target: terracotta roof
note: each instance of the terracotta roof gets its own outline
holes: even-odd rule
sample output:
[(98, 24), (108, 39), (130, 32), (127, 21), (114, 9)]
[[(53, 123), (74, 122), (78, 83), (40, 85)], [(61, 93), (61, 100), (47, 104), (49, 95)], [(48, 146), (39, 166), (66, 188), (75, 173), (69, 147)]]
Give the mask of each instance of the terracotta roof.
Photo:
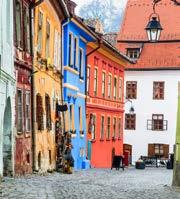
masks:
[[(123, 22), (121, 27), (120, 34), (118, 37), (118, 40), (147, 40), (147, 36), (145, 30), (144, 30), (149, 20), (149, 16), (153, 11), (152, 0), (128, 0), (126, 8)], [(180, 39), (180, 6), (175, 6), (173, 2), (169, 0), (163, 0), (157, 4), (156, 8), (156, 12), (159, 14), (161, 23), (163, 30), (161, 36), (161, 40), (171, 40)]]
[[(133, 69), (142, 69), (140, 68), (149, 69), (160, 69), (167, 68), (171, 69), (176, 68), (180, 68), (180, 41), (178, 46), (177, 43), (148, 43), (144, 44), (143, 49), (141, 53), (140, 57), (137, 61), (136, 64), (130, 64), (126, 67), (128, 68)], [(120, 44), (122, 50), (123, 48), (125, 54), (127, 48), (129, 47), (129, 44), (125, 43), (124, 44)]]
[(132, 46), (142, 46), (142, 50), (139, 58), (136, 64), (127, 66), (127, 68), (132, 69), (167, 69), (180, 68), (180, 6), (175, 6), (173, 2), (169, 0), (163, 0), (157, 4), (156, 11), (159, 15), (163, 29), (160, 40), (160, 42), (152, 43), (148, 42), (146, 33), (145, 28), (149, 20), (149, 16), (153, 11), (152, 0), (128, 0), (123, 22), (121, 29), (118, 36), (118, 43), (117, 45), (118, 49), (125, 53), (127, 48), (135, 48)]

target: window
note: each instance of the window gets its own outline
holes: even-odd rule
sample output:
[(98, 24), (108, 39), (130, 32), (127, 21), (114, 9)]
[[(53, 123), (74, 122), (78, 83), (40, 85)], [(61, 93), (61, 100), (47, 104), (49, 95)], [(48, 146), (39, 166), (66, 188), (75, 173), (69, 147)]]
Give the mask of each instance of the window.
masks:
[(97, 96), (97, 77), (98, 73), (97, 69), (94, 69), (94, 95)]
[(161, 99), (159, 100), (164, 99), (164, 82), (153, 82), (153, 99)]
[[(50, 24), (48, 20), (46, 20), (46, 58), (48, 59), (50, 55), (49, 51), (50, 53), (50, 51), (49, 47), (50, 49)], [(57, 44), (58, 46), (58, 42), (57, 40)]]
[(108, 75), (108, 98), (112, 97), (111, 96), (111, 83), (112, 79), (111, 81), (111, 75)]
[(74, 59), (74, 55), (73, 57), (74, 53), (73, 42), (73, 35), (71, 32), (69, 35), (69, 66), (73, 66)]
[(84, 56), (83, 49), (80, 49), (80, 79), (83, 79), (83, 75), (84, 69), (83, 71), (84, 67)]
[(57, 53), (58, 51), (57, 56), (57, 68), (60, 69), (61, 67), (61, 37), (59, 32), (58, 35), (58, 40), (57, 44), (58, 42), (58, 46), (57, 49), (58, 47)]
[(30, 98), (31, 96), (29, 91), (26, 91), (26, 93), (25, 100), (26, 98), (25, 105), (25, 116), (26, 128), (26, 132), (30, 132), (31, 130), (31, 107), (30, 109), (31, 105), (31, 99)]
[(94, 115), (92, 115), (92, 140), (95, 140), (96, 136), (96, 116)]
[(165, 144), (162, 144), (156, 143), (154, 144), (148, 144), (148, 156), (152, 157), (155, 156), (161, 157), (168, 158), (169, 152), (169, 145)]
[(121, 118), (119, 118), (118, 123), (118, 138), (121, 138), (122, 126), (122, 122)]
[(135, 130), (136, 126), (136, 114), (125, 114), (125, 129), (130, 130)]
[(123, 99), (123, 83), (122, 78), (119, 78), (119, 100), (122, 101)]
[(43, 103), (42, 98), (40, 94), (37, 94), (36, 97), (36, 114), (37, 128), (39, 130), (44, 130), (43, 114)]
[(51, 115), (51, 108), (50, 99), (49, 95), (46, 94), (45, 99), (46, 113), (46, 127), (48, 131), (52, 130)]
[(116, 138), (116, 118), (113, 118), (113, 136), (111, 137)]
[(104, 71), (102, 74), (102, 96), (105, 97), (105, 84), (106, 76)]
[(52, 155), (51, 150), (47, 150), (49, 151), (49, 165), (53, 164), (52, 163)]
[(163, 149), (163, 145), (161, 144), (155, 144), (154, 149), (155, 147), (155, 155), (163, 155), (164, 153)]
[(107, 139), (110, 139), (110, 129), (111, 123), (110, 125), (111, 121), (110, 117), (108, 117), (107, 120)]
[(38, 16), (38, 52), (41, 52), (42, 48), (42, 32), (43, 20), (43, 16), (42, 12), (39, 11)]
[(164, 116), (160, 114), (153, 114), (152, 117), (152, 130), (163, 130), (163, 124)]
[(73, 133), (75, 133), (74, 118), (74, 106), (72, 103), (70, 106), (70, 113), (69, 111), (70, 115), (70, 131)]
[(96, 57), (94, 57), (94, 66), (98, 67), (99, 61), (100, 60)]
[(133, 59), (138, 59), (140, 55), (140, 49), (136, 48), (131, 48), (133, 49), (127, 49), (127, 56)]
[(25, 38), (24, 41), (25, 39), (24, 45), (25, 43), (25, 50), (28, 52), (30, 52), (30, 19), (29, 14), (29, 10), (26, 6), (26, 8), (24, 8), (24, 34)]
[(58, 39), (58, 34), (57, 30), (55, 30), (54, 35), (54, 64), (57, 68), (58, 64), (58, 57), (59, 55), (58, 52), (59, 54), (58, 49), (58, 43), (59, 37)]
[(17, 131), (19, 132), (23, 132), (23, 97), (22, 90), (18, 90), (17, 93), (17, 103), (18, 101), (17, 107), (18, 105), (17, 110), (18, 110), (17, 117), (18, 117), (17, 122)]
[(127, 81), (126, 84), (126, 95), (128, 99), (136, 99), (137, 97), (137, 82), (135, 81)]
[(117, 95), (117, 78), (115, 76), (114, 81), (114, 99), (116, 99)]
[[(79, 45), (78, 38), (75, 38), (74, 43), (74, 65), (76, 69), (78, 66), (78, 57)], [(81, 57), (80, 60), (81, 62)], [(81, 54), (80, 56), (82, 56)]]
[(84, 134), (83, 129), (83, 120), (82, 107), (79, 107), (79, 128), (80, 134)]
[(147, 129), (149, 130), (158, 131), (162, 131), (167, 130), (168, 126), (168, 121), (166, 120), (164, 120), (164, 115), (162, 114), (153, 114), (152, 116), (152, 120), (147, 120)]
[(104, 139), (104, 116), (102, 116), (101, 119), (101, 132), (100, 139)]
[(89, 91), (90, 83), (90, 67), (87, 67), (87, 95), (89, 95)]
[(22, 40), (21, 29), (21, 25), (22, 21), (21, 20), (21, 11), (22, 7), (21, 9), (21, 4), (19, 0), (16, 0), (16, 7), (15, 7), (16, 9), (15, 14), (16, 12), (16, 25), (15, 23), (16, 27), (16, 39), (17, 45), (18, 47), (22, 47)]

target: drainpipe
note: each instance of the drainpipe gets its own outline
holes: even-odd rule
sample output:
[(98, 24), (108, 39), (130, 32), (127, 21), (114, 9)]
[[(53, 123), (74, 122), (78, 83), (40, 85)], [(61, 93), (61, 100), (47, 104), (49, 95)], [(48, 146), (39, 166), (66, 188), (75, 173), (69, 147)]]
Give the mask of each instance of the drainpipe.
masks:
[[(30, 77), (31, 79), (31, 98), (32, 106), (31, 111), (31, 115), (32, 135), (32, 156), (33, 170), (37, 169), (36, 168), (36, 163), (35, 165), (36, 159), (36, 149), (35, 151), (36, 144), (35, 127), (35, 121), (36, 123), (35, 117), (36, 119), (35, 110), (35, 86), (34, 75), (36, 72), (35, 70), (34, 72), (34, 67), (32, 67), (32, 72)], [(30, 41), (31, 55), (33, 62), (33, 66), (34, 64), (34, 52), (33, 37), (34, 39), (33, 34), (34, 16), (34, 12), (33, 14), (34, 9), (42, 3), (44, 2), (44, 0), (40, 0), (34, 3), (30, 3), (30, 7), (29, 11), (30, 17)]]
[[(63, 83), (64, 75), (63, 77), (64, 71), (64, 27), (70, 23), (71, 19), (69, 18), (67, 18), (67, 23), (66, 21), (63, 25), (62, 23), (61, 30), (61, 36), (62, 34), (61, 39), (62, 37), (61, 42), (61, 58), (62, 56), (61, 63), (61, 67), (62, 65), (61, 70), (61, 76), (62, 74), (60, 81), (61, 79), (61, 97), (62, 105), (64, 105), (64, 101), (63, 90)], [(65, 117), (64, 112), (62, 113), (63, 117), (63, 130), (65, 133)]]

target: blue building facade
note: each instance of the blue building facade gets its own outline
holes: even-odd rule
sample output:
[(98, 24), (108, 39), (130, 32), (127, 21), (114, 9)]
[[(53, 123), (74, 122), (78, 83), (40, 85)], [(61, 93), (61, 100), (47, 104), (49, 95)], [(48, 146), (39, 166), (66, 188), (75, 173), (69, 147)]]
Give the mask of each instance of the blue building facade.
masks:
[(86, 71), (85, 73), (86, 67), (86, 46), (88, 42), (93, 42), (95, 39), (88, 30), (76, 19), (72, 18), (71, 20), (64, 21), (63, 26), (62, 24), (63, 30), (63, 74), (64, 78), (63, 87), (63, 95), (65, 103), (67, 103), (68, 107), (68, 111), (66, 111), (65, 116), (65, 131), (71, 133), (72, 153), (74, 160), (74, 169), (87, 169), (89, 166), (89, 162), (86, 158), (86, 126), (85, 91)]

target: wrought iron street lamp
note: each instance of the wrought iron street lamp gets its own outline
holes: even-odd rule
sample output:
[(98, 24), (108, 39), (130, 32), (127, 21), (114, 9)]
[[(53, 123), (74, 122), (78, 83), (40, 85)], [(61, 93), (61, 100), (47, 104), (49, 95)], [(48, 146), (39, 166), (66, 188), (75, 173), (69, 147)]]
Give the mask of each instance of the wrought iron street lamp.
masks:
[(150, 15), (148, 24), (147, 25), (145, 29), (147, 33), (148, 39), (151, 42), (157, 42), (159, 40), (161, 33), (161, 32), (163, 29), (160, 23), (160, 19), (158, 14), (156, 13), (155, 8), (156, 4), (161, 0), (154, 0), (153, 9), (153, 13)]
[[(163, 29), (160, 22), (160, 18), (158, 14), (156, 13), (155, 8), (157, 3), (161, 1), (162, 0), (153, 0), (153, 13), (150, 15), (148, 24), (147, 25), (145, 29), (147, 33), (148, 39), (151, 42), (157, 42), (159, 40), (161, 33), (161, 32)], [(180, 6), (180, 0), (171, 0), (175, 5)]]
[[(160, 23), (159, 17), (153, 16), (149, 22), (148, 23), (148, 24), (145, 29), (146, 29), (147, 34), (148, 38), (149, 41), (154, 42), (158, 41), (160, 37), (161, 33), (161, 32), (163, 29)], [(155, 15), (155, 13), (152, 14)]]

